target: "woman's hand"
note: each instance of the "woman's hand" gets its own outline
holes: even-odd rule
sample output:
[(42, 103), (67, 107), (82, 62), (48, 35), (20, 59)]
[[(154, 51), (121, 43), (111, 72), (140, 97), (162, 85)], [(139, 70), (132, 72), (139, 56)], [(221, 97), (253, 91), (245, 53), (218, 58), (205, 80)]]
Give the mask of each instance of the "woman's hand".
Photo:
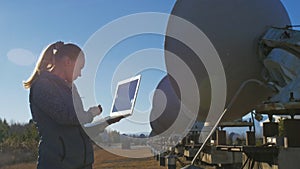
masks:
[(101, 114), (102, 110), (102, 108), (99, 104), (98, 106), (94, 106), (89, 108), (88, 112), (91, 112), (94, 117)]
[(124, 118), (124, 116), (120, 116), (120, 117), (113, 118), (106, 121), (109, 125), (120, 121), (120, 120)]

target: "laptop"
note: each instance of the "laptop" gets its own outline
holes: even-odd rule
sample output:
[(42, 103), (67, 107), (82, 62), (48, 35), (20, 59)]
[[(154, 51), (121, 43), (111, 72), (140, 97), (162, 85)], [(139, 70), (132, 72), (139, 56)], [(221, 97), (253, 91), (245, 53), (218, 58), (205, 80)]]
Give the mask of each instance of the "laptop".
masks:
[(109, 120), (112, 119), (118, 118), (122, 116), (124, 117), (131, 116), (133, 112), (134, 107), (138, 91), (141, 77), (141, 75), (137, 75), (137, 76), (132, 77), (118, 82), (112, 104), (110, 112), (110, 115), (104, 118), (102, 118), (91, 123), (85, 124), (84, 127), (93, 127)]

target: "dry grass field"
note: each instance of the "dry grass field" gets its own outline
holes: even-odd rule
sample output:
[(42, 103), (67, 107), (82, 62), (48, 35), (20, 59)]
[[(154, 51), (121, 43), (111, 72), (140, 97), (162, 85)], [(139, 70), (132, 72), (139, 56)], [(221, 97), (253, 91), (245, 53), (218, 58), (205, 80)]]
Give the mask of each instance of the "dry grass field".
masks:
[[(95, 149), (95, 158), (94, 169), (135, 169), (139, 168), (146, 169), (163, 169), (167, 167), (160, 167), (158, 162), (153, 158), (152, 157), (144, 158), (131, 158), (121, 157), (110, 153), (102, 149), (96, 148)], [(0, 169), (35, 169), (36, 167), (35, 161), (30, 163), (23, 163), (7, 166), (1, 167)]]

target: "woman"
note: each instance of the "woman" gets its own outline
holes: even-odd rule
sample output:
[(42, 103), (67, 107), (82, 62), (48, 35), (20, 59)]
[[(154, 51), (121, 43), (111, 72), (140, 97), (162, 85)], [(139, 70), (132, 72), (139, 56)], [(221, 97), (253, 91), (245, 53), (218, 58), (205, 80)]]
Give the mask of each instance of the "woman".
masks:
[(69, 43), (65, 44), (62, 42), (57, 42), (48, 46), (42, 53), (30, 78), (24, 83), (24, 87), (31, 90), (29, 98), (32, 116), (37, 125), (40, 136), (39, 153), (37, 169), (91, 169), (94, 159), (92, 145), (89, 138), (82, 128), (81, 125), (92, 121), (95, 116), (99, 115), (102, 111), (101, 106), (90, 107), (88, 111), (84, 111), (81, 99), (73, 82), (81, 75), (81, 70), (84, 66), (85, 60), (83, 52), (77, 45)]

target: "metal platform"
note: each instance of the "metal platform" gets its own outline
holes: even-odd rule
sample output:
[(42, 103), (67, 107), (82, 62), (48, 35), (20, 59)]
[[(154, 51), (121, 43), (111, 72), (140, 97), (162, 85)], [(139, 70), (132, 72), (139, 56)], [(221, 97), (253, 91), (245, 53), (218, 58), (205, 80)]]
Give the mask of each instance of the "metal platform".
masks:
[(249, 127), (253, 126), (253, 123), (251, 122), (241, 121), (238, 121), (234, 122), (222, 122), (217, 126), (222, 128), (229, 127)]
[(296, 115), (300, 115), (300, 102), (289, 102), (287, 103), (267, 103), (259, 105), (257, 105), (255, 109), (257, 113), (261, 114), (276, 115), (292, 115), (292, 116)]

